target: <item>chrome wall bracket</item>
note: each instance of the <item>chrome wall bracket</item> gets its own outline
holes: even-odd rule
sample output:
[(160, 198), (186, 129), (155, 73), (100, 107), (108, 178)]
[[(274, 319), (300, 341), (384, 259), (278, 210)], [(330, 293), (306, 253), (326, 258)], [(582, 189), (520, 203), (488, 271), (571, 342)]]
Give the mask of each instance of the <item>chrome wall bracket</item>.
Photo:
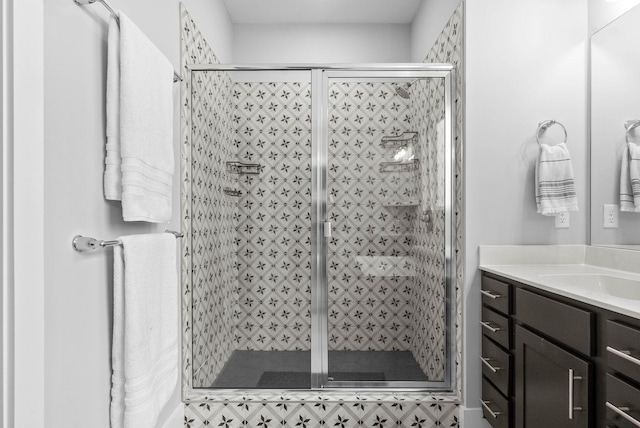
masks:
[(235, 161), (227, 161), (226, 164), (226, 170), (228, 173), (245, 175), (246, 174), (260, 174), (262, 167), (260, 164), (256, 164), (246, 163)]

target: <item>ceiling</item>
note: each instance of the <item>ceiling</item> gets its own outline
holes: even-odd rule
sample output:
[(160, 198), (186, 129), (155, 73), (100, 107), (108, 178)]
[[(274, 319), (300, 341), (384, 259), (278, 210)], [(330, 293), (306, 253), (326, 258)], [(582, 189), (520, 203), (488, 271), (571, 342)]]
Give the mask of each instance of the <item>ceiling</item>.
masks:
[(225, 4), (232, 22), (238, 24), (276, 24), (307, 23), (311, 24), (320, 23), (352, 24), (356, 23), (367, 24), (373, 23), (378, 24), (382, 23), (405, 24), (411, 23), (423, 0), (222, 0)]

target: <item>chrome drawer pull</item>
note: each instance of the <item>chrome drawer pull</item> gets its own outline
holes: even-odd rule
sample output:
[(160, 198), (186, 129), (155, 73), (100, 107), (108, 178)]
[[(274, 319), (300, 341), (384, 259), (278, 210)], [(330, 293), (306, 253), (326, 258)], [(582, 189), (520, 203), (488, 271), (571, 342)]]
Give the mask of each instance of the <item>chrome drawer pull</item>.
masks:
[(573, 421), (574, 415), (574, 411), (579, 411), (583, 410), (582, 407), (574, 407), (574, 381), (583, 379), (582, 376), (574, 376), (574, 370), (569, 368), (568, 373), (568, 390), (569, 406), (568, 404), (569, 412), (569, 419)]
[(498, 327), (494, 327), (489, 324), (488, 322), (480, 321), (481, 326), (489, 330), (494, 333), (498, 333), (497, 332), (502, 330), (502, 328)]
[(499, 411), (494, 411), (489, 407), (490, 401), (481, 400), (481, 403), (484, 408), (489, 412), (494, 419), (497, 419), (502, 413)]
[(631, 410), (627, 407), (618, 407), (607, 401), (606, 404), (607, 408), (608, 408), (632, 424), (637, 427), (640, 427), (640, 421), (639, 421), (631, 416), (627, 413), (625, 413)]
[(485, 358), (481, 356), (480, 359), (484, 365), (485, 364), (493, 373), (496, 373), (497, 371), (502, 369), (503, 368), (497, 367), (495, 367), (490, 364), (491, 359), (489, 358)]
[(621, 351), (616, 349), (609, 346), (607, 346), (606, 349), (609, 352), (615, 355), (633, 363), (637, 365), (640, 365), (640, 359), (636, 358), (631, 355), (630, 351)]
[(481, 288), (480, 293), (492, 299), (496, 299), (504, 297), (500, 294), (499, 294), (484, 290), (483, 291)]

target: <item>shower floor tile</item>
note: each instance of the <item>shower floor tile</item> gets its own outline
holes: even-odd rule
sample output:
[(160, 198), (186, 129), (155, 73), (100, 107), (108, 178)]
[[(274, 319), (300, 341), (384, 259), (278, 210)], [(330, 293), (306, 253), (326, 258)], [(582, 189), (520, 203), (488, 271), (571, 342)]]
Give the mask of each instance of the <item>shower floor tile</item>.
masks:
[[(236, 389), (251, 388), (305, 389), (310, 388), (310, 351), (234, 351), (211, 387)], [(337, 381), (344, 380), (427, 381), (428, 381), (410, 351), (329, 351), (329, 375)], [(283, 373), (280, 377), (277, 372)]]

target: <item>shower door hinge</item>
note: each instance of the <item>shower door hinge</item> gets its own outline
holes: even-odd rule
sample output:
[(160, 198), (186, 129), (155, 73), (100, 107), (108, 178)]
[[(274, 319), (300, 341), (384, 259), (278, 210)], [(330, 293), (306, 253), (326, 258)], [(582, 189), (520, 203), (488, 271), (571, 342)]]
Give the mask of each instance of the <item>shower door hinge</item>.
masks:
[(327, 221), (325, 221), (324, 224), (324, 237), (327, 238), (331, 238), (332, 232), (331, 222)]

